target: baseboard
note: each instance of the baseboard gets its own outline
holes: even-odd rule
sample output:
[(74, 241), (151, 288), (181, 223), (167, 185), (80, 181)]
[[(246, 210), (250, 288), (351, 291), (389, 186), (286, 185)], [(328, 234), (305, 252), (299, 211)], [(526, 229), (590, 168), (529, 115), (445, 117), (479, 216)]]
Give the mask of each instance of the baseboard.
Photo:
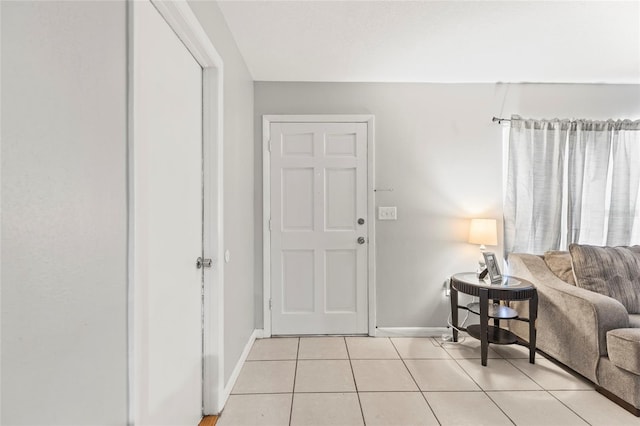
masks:
[(376, 327), (375, 337), (440, 337), (444, 334), (450, 333), (450, 330), (446, 327)]
[(256, 339), (262, 337), (263, 333), (263, 329), (254, 329), (248, 341), (245, 346), (241, 355), (236, 364), (228, 381), (223, 390), (221, 397), (220, 411), (221, 413), (226, 403), (237, 380), (241, 370), (248, 356), (252, 346)]

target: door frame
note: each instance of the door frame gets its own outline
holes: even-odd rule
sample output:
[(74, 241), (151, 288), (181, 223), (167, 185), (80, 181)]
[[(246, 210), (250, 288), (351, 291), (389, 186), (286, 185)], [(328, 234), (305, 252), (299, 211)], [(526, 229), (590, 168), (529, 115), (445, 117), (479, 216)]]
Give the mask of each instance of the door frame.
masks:
[(368, 225), (367, 229), (369, 242), (368, 247), (367, 287), (368, 295), (368, 336), (375, 336), (376, 326), (375, 247), (376, 242), (375, 233), (375, 175), (374, 171), (375, 159), (374, 145), (375, 117), (371, 114), (347, 114), (323, 115), (263, 115), (263, 145), (262, 149), (263, 159), (263, 333), (264, 337), (271, 337), (272, 333), (271, 314), (271, 236), (270, 228), (271, 210), (271, 193), (270, 188), (271, 180), (270, 143), (271, 136), (269, 127), (273, 123), (328, 123), (332, 122), (343, 123), (367, 123), (367, 205)]
[[(204, 273), (203, 294), (202, 401), (203, 414), (218, 414), (224, 404), (224, 312), (223, 308), (224, 294), (224, 254), (223, 214), (224, 210), (223, 185), (223, 100), (224, 62), (191, 9), (186, 0), (149, 0), (202, 68), (203, 109), (202, 126), (203, 148), (202, 152), (203, 194), (203, 249), (205, 256), (213, 258), (213, 268)], [(128, 0), (127, 5), (127, 101), (127, 126), (128, 248), (127, 284), (128, 290), (128, 424), (135, 424), (135, 357), (134, 321), (136, 305), (145, 301), (134, 300), (135, 289), (134, 226), (135, 199), (134, 186), (134, 93), (133, 0)]]

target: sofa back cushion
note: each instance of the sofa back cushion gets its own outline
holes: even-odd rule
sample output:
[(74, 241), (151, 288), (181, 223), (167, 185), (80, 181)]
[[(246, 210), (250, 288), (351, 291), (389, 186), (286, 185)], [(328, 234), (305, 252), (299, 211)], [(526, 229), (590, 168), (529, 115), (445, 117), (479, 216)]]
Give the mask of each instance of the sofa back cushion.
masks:
[(544, 260), (548, 267), (557, 277), (566, 282), (573, 285), (576, 285), (572, 267), (572, 262), (570, 253), (567, 251), (548, 251), (544, 253)]
[(606, 295), (620, 301), (630, 314), (640, 314), (640, 246), (626, 247), (600, 247), (585, 245), (571, 244), (569, 247), (577, 286)]

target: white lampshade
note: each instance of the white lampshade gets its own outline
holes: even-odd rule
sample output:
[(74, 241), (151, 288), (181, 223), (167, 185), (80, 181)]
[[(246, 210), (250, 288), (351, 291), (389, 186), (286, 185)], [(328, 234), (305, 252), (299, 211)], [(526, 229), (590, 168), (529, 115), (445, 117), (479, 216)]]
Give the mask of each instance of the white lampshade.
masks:
[(497, 246), (497, 221), (494, 219), (471, 219), (468, 243), (493, 246)]

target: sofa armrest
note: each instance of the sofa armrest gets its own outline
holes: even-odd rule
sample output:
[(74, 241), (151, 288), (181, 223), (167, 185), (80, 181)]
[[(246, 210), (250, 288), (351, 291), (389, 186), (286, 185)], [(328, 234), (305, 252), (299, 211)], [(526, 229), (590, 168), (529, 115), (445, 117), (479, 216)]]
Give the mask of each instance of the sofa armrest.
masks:
[(597, 383), (596, 373), (599, 357), (607, 354), (606, 333), (610, 330), (628, 327), (629, 321), (628, 313), (622, 304), (613, 298), (568, 284), (554, 275), (540, 256), (525, 254), (510, 254), (509, 259), (509, 274), (532, 282), (537, 287), (539, 300), (537, 328), (537, 347)]

